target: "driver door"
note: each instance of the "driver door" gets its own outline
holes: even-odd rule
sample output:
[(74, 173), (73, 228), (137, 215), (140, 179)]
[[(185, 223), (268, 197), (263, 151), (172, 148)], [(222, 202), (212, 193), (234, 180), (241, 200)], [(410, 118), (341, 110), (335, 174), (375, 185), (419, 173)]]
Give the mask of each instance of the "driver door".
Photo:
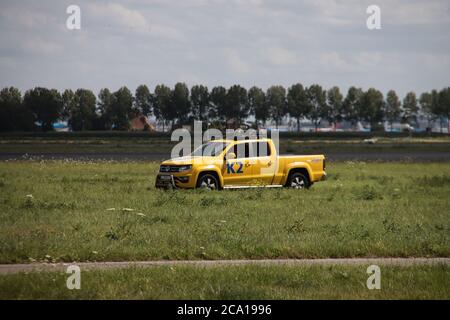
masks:
[(251, 164), (249, 160), (250, 150), (250, 142), (241, 142), (243, 143), (238, 143), (232, 146), (227, 150), (227, 154), (234, 153), (237, 157), (234, 159), (227, 159), (227, 155), (225, 157), (224, 164), (222, 170), (222, 175), (224, 179), (224, 185), (227, 186), (233, 185), (234, 186), (241, 186), (250, 185), (252, 178), (252, 169)]

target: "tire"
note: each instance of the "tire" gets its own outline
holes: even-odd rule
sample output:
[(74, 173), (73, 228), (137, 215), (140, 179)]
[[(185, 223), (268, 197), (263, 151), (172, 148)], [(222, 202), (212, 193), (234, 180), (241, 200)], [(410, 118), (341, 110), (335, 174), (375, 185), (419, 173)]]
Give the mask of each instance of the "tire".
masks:
[(293, 172), (295, 173), (290, 174), (286, 186), (287, 187), (295, 189), (307, 189), (310, 187), (310, 183), (308, 178), (303, 174), (298, 172)]
[(220, 188), (219, 182), (216, 176), (212, 174), (207, 173), (200, 176), (197, 181), (197, 188), (202, 188), (208, 190), (219, 190)]

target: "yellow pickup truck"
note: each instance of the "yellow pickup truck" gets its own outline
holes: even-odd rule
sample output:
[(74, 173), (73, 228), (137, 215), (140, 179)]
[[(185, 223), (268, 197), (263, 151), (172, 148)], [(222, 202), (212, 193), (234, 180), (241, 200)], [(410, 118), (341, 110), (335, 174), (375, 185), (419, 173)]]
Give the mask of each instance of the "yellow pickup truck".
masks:
[(299, 189), (308, 188), (315, 182), (326, 179), (324, 155), (306, 155), (302, 156), (290, 155), (278, 155), (272, 139), (253, 139), (251, 140), (213, 140), (202, 145), (188, 156), (175, 158), (162, 162), (154, 185), (158, 188), (204, 188), (214, 190), (218, 190), (226, 188), (244, 188), (265, 186), (266, 187), (287, 187)]

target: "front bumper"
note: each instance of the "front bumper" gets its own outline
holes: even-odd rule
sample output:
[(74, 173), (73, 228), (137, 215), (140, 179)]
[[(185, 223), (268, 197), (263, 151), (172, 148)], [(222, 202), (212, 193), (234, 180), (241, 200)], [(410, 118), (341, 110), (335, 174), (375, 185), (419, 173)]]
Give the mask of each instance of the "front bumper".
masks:
[(155, 185), (156, 188), (190, 188), (191, 180), (192, 175), (177, 175), (161, 173), (157, 175)]
[(174, 188), (176, 187), (175, 182), (173, 175), (165, 174), (158, 174), (156, 178), (155, 187), (158, 188), (170, 188), (170, 187)]

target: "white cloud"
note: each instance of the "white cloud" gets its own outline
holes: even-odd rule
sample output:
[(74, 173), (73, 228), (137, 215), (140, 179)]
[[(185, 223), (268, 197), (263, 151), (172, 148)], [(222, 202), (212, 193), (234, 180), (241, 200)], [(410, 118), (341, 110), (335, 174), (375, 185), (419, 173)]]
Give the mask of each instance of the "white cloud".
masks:
[(322, 67), (324, 69), (327, 71), (340, 71), (350, 72), (355, 70), (355, 66), (350, 63), (343, 58), (338, 52), (328, 52), (320, 54), (319, 59), (319, 63)]
[(265, 50), (264, 54), (267, 60), (272, 64), (278, 66), (290, 65), (295, 64), (299, 62), (299, 60), (295, 53), (295, 52), (289, 50), (285, 48), (278, 46), (274, 46), (276, 47), (270, 47)]
[(367, 5), (365, 5), (363, 1), (357, 0), (340, 1), (332, 0), (320, 0), (322, 1), (307, 0), (306, 4), (316, 10), (317, 14), (313, 16), (317, 18), (316, 19), (328, 24), (343, 25), (348, 25), (352, 23), (356, 20), (360, 19), (364, 22), (366, 18), (366, 11)]
[(15, 7), (9, 7), (7, 8), (1, 8), (0, 15), (1, 19), (3, 19), (17, 26), (29, 28), (33, 28), (45, 25), (52, 19), (44, 13), (26, 9)]
[(259, 6), (263, 5), (263, 0), (234, 0), (234, 4), (235, 3), (239, 5), (243, 5), (248, 6), (246, 5), (255, 6)]
[(422, 62), (428, 67), (437, 70), (447, 70), (448, 73), (450, 73), (450, 54), (424, 54), (420, 56), (419, 63)]
[(419, 1), (397, 1), (393, 3), (392, 1), (383, 1), (380, 6), (382, 14), (382, 19), (391, 24), (411, 25), (414, 24), (429, 24), (450, 22), (450, 3), (447, 1), (442, 1), (430, 0), (425, 2)]
[(365, 21), (369, 15), (365, 12), (369, 5), (376, 5), (380, 7), (381, 13), (382, 25), (385, 23), (391, 25), (408, 25), (421, 24), (446, 23), (450, 22), (450, 2), (443, 0), (415, 1), (407, 0), (379, 0), (375, 1), (369, 0), (348, 0), (344, 1), (334, 0), (303, 0), (303, 4), (314, 11), (314, 15), (310, 16), (324, 24), (340, 26), (360, 25), (361, 27), (365, 27)]
[(239, 74), (241, 74), (249, 72), (250, 68), (250, 66), (241, 58), (239, 53), (236, 49), (230, 48), (225, 48), (224, 52), (228, 67), (230, 68), (232, 72)]
[(148, 35), (160, 38), (182, 41), (185, 40), (185, 37), (180, 29), (174, 26), (155, 22), (145, 16), (142, 11), (127, 8), (123, 5), (116, 3), (112, 3), (102, 4), (96, 3), (94, 4), (89, 4), (87, 11), (88, 14), (105, 22), (105, 25), (113, 24), (122, 29), (123, 32), (129, 32)]
[(344, 54), (334, 51), (320, 54), (317, 67), (322, 69), (327, 72), (337, 72), (344, 73), (361, 72), (366, 74), (375, 70), (383, 63), (384, 66), (391, 64), (393, 58), (380, 52), (371, 52), (363, 51)]
[(88, 14), (106, 19), (111, 22), (118, 24), (124, 28), (129, 28), (144, 31), (149, 31), (149, 24), (143, 15), (137, 10), (129, 9), (121, 4), (113, 3), (102, 4), (98, 3), (90, 3), (87, 9)]
[(23, 49), (25, 49), (28, 53), (40, 55), (56, 55), (61, 54), (64, 50), (63, 46), (57, 43), (50, 41), (38, 38), (32, 38), (23, 42)]
[(368, 68), (375, 69), (379, 67), (381, 63), (387, 63), (389, 59), (388, 59), (386, 55), (384, 55), (380, 52), (368, 52), (362, 51), (364, 52), (360, 52), (353, 56), (353, 61), (356, 66), (363, 70), (367, 70)]
[(187, 40), (183, 33), (181, 32), (176, 28), (168, 26), (156, 24), (152, 24), (149, 31), (151, 35), (155, 36), (156, 37), (164, 38), (174, 40), (185, 41)]
[(199, 84), (205, 84), (205, 81), (199, 76), (195, 74), (187, 73), (182, 73), (177, 76), (175, 80), (178, 82), (183, 82), (187, 84), (187, 85), (191, 87), (191, 86)]

